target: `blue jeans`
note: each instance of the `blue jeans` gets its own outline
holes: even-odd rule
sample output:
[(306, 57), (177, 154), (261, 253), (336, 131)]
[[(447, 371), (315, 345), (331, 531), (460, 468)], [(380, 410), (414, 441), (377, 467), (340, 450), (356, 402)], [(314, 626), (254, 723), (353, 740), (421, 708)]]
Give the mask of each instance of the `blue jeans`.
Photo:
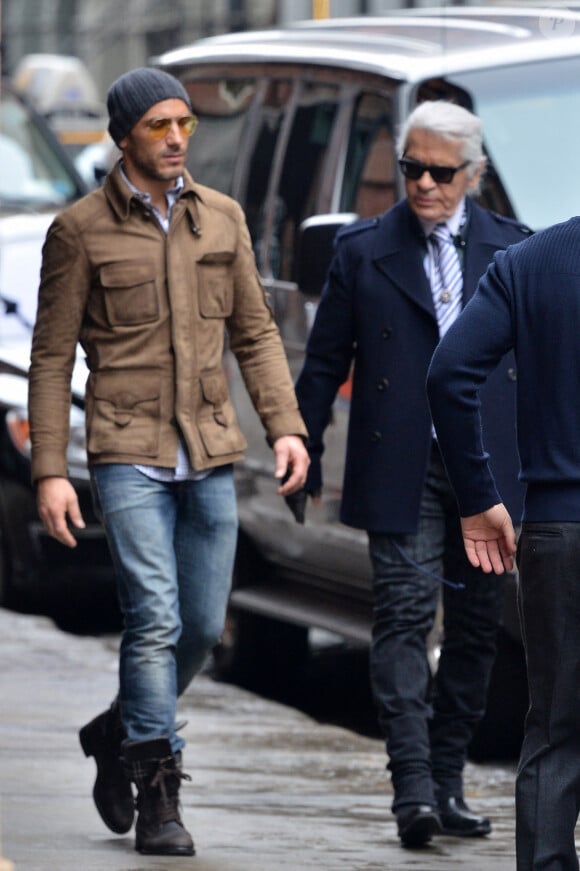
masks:
[(96, 509), (104, 525), (116, 570), (120, 604), (124, 620), (120, 654), (120, 699), (122, 719), (129, 741), (144, 741), (164, 736), (170, 740), (173, 752), (180, 750), (185, 742), (175, 732), (176, 699), (188, 686), (222, 633), (231, 581), (237, 536), (237, 511), (232, 466), (219, 467), (203, 480), (167, 483), (152, 480), (129, 464), (93, 465), (91, 475)]
[[(497, 630), (503, 607), (504, 581), (472, 568), (465, 555), (456, 503), (437, 447), (434, 442), (421, 500), (418, 533), (405, 535), (369, 534), (369, 548), (374, 574), (374, 615), (371, 651), (371, 678), (387, 749), (394, 792), (393, 811), (415, 804), (433, 804), (439, 799), (463, 796), (462, 775), (469, 742), (484, 711), (489, 680), (495, 654)], [(436, 677), (432, 680), (427, 654), (427, 637), (434, 623), (440, 591), (443, 595), (444, 637)], [(441, 583), (427, 572), (464, 584), (464, 589), (455, 589)], [(422, 571), (410, 564), (405, 557), (416, 563)]]
[(518, 544), (518, 565), (520, 573), (519, 604), (525, 645), (530, 701), (516, 782), (516, 850), (518, 871), (577, 871), (579, 866), (575, 843), (575, 830), (580, 804), (580, 522), (524, 522)]

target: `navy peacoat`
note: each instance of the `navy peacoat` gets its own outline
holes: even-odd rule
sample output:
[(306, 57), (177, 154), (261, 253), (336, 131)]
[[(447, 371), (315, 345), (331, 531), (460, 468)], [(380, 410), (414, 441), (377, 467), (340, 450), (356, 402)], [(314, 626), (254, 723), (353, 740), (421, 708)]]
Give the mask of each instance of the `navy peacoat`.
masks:
[[(432, 433), (425, 383), (428, 367), (439, 337), (431, 291), (423, 265), (426, 249), (421, 227), (405, 199), (379, 217), (359, 221), (338, 232), (335, 250), (308, 343), (305, 361), (296, 385), (299, 406), (310, 435), (309, 446), (312, 461), (306, 486), (310, 493), (322, 488), (321, 460), (324, 448), (323, 436), (339, 386), (347, 379), (353, 363), (352, 391), (340, 518), (343, 523), (372, 532), (392, 534), (417, 532), (420, 501), (431, 447)], [(515, 424), (515, 364), (512, 356), (505, 358), (489, 380), (482, 394), (485, 443), (493, 459), (493, 472), (507, 507), (516, 522), (522, 513), (523, 487), (519, 484)], [(495, 251), (525, 238), (531, 230), (516, 222), (488, 211), (469, 200), (463, 246), (463, 305), (473, 294)]]

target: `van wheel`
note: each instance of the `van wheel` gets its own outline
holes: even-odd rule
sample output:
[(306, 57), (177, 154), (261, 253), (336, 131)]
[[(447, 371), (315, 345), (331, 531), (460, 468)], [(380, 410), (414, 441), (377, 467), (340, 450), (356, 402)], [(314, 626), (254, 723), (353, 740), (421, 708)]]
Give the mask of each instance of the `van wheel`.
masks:
[(281, 682), (290, 683), (299, 680), (309, 654), (308, 628), (254, 613), (230, 608), (227, 615), (225, 628), (220, 642), (213, 652), (213, 675), (219, 680), (236, 683), (254, 691), (266, 693), (279, 687)]

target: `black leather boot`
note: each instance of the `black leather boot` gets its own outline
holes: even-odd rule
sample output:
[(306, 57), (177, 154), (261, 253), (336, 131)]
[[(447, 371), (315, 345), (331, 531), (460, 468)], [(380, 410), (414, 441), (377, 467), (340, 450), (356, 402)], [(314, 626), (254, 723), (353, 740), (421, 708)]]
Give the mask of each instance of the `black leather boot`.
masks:
[(80, 730), (79, 735), (81, 745), (86, 757), (94, 756), (97, 768), (97, 775), (93, 790), (93, 798), (99, 814), (109, 829), (118, 834), (123, 834), (129, 831), (133, 823), (135, 806), (131, 783), (121, 759), (121, 743), (124, 737), (124, 732), (120, 716), (118, 701), (116, 699), (108, 710), (99, 715)]
[(492, 828), (490, 820), (473, 812), (462, 797), (449, 797), (439, 801), (439, 811), (443, 834), (464, 837), (479, 837), (487, 835), (491, 832)]
[(135, 849), (142, 854), (159, 855), (195, 855), (194, 842), (182, 822), (179, 809), (179, 791), (182, 779), (191, 780), (181, 769), (181, 753), (173, 754), (168, 739), (161, 738), (148, 741), (126, 742), (123, 747), (123, 758), (131, 777), (137, 788), (137, 815)]

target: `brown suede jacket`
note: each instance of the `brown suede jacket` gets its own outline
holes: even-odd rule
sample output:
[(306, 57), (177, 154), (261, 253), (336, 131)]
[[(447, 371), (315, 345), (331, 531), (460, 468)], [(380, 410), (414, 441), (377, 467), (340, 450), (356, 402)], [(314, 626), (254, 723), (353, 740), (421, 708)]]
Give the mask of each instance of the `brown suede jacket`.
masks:
[(140, 463), (170, 467), (175, 466), (179, 431), (183, 434), (194, 469), (203, 470), (241, 459), (246, 445), (233, 408), (222, 363), (226, 331), (251, 398), (271, 442), (286, 434), (306, 435), (280, 337), (257, 274), (250, 238), (241, 208), (233, 199), (195, 183), (186, 173), (184, 189), (173, 208), (169, 234), (165, 234), (149, 208), (125, 186), (117, 167), (101, 187), (62, 212), (51, 225), (44, 245), (37, 318), (32, 343), (29, 397), (33, 480), (52, 475), (67, 476), (66, 451), (68, 436), (71, 374), (78, 340), (85, 352), (89, 372), (86, 390), (87, 443), (89, 463)]

